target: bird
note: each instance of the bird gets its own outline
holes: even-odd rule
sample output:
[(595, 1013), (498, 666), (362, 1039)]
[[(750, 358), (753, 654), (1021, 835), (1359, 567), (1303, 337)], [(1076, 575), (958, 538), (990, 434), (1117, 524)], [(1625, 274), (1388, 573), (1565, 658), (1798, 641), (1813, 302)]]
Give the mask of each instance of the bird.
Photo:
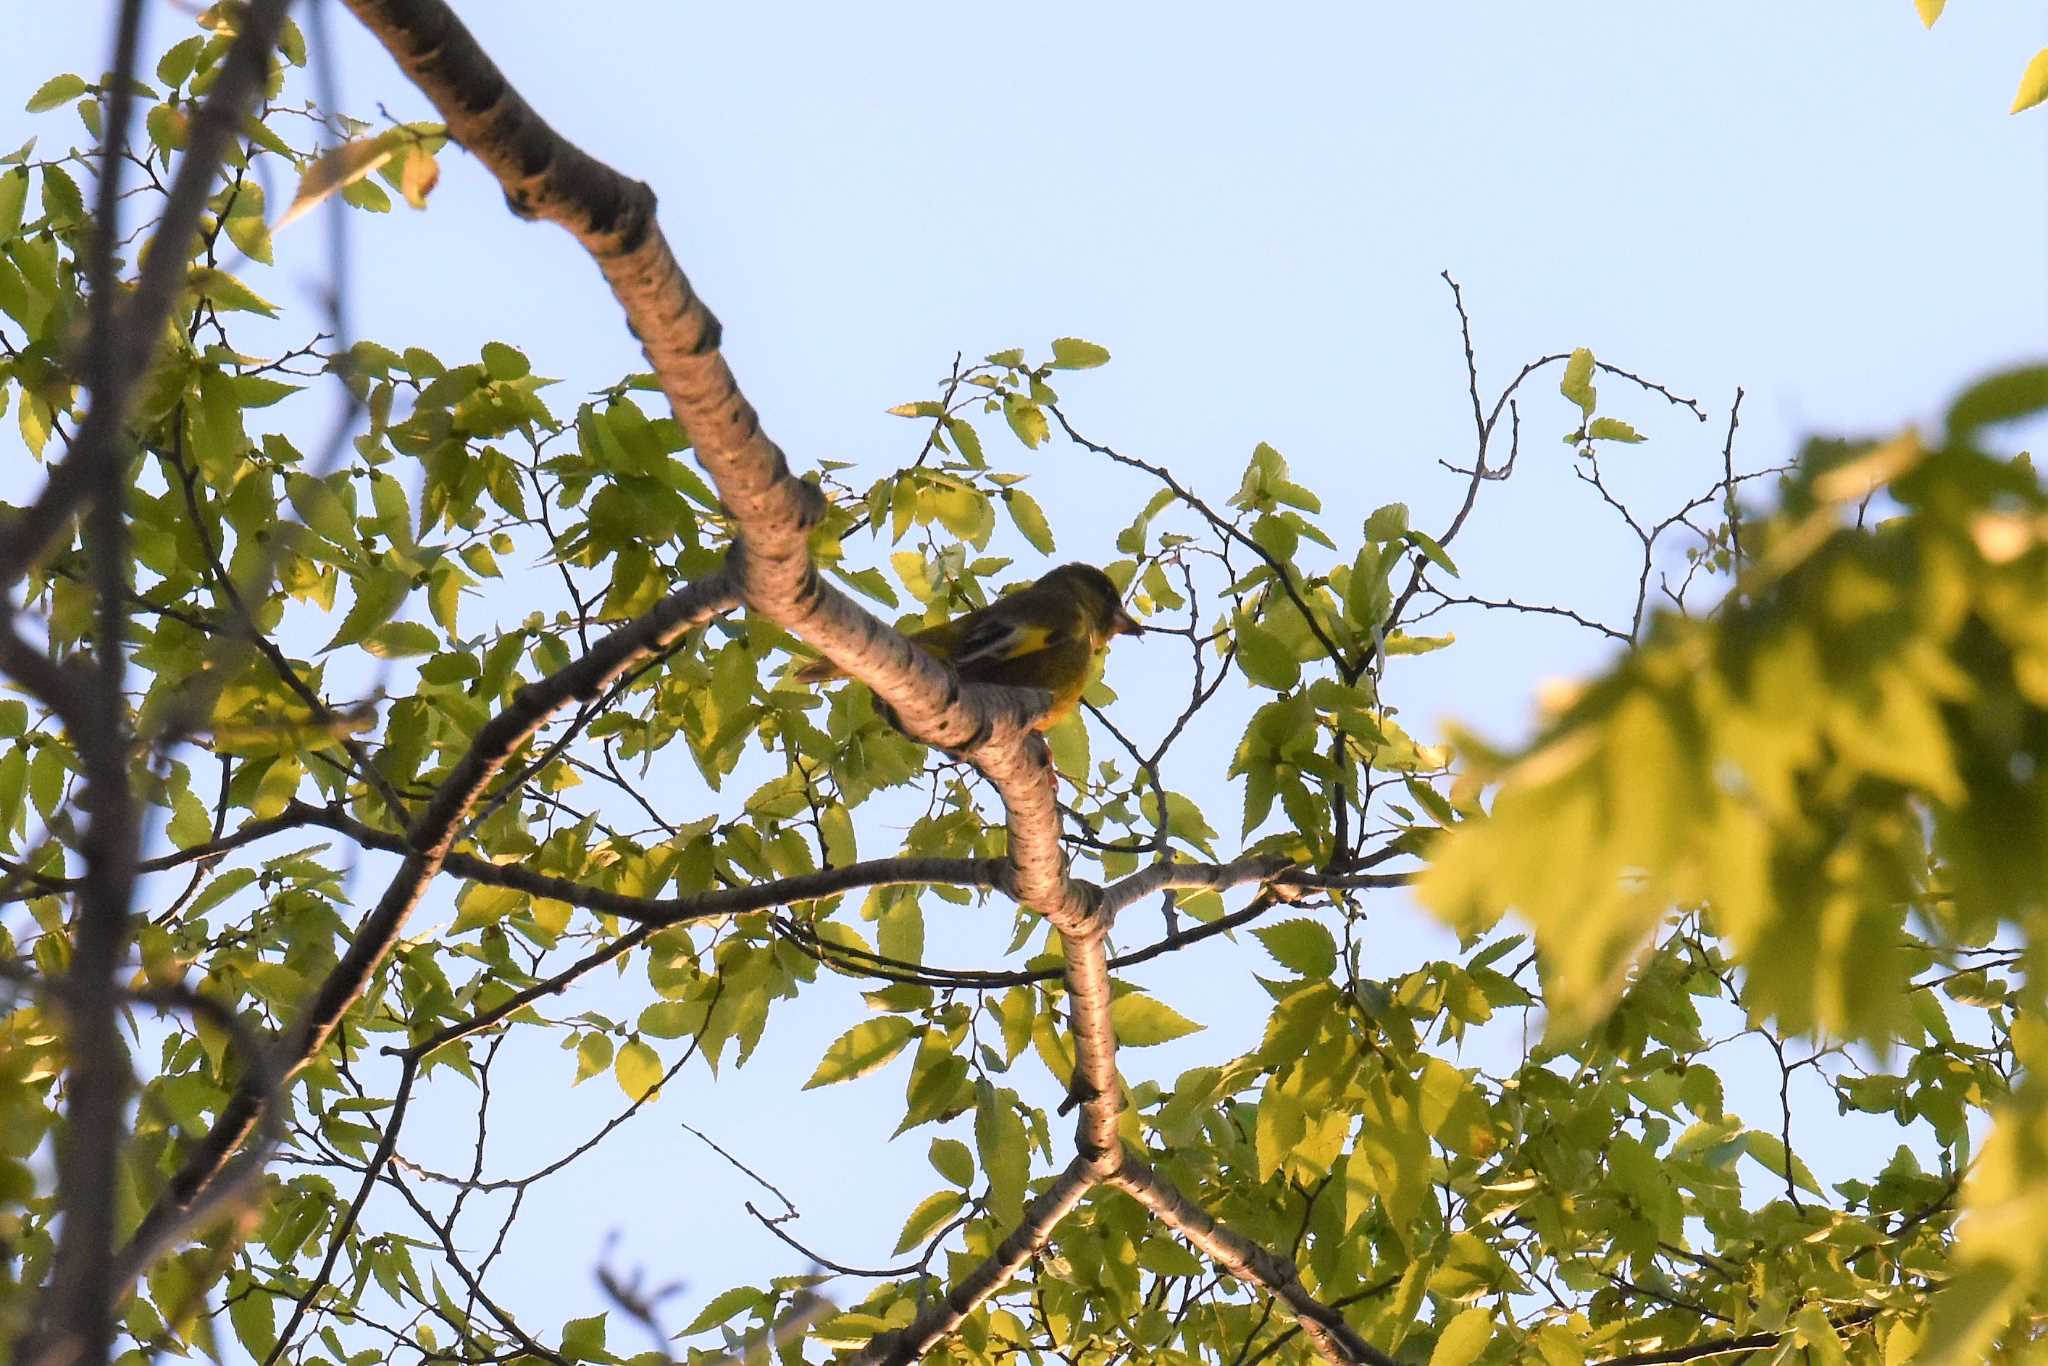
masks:
[[(1084, 563), (1066, 563), (1027, 586), (984, 607), (908, 635), (910, 641), (937, 658), (951, 663), (963, 681), (1038, 688), (1052, 694), (1052, 703), (1033, 725), (1042, 732), (1074, 712), (1092, 673), (1095, 659), (1116, 635), (1139, 634), (1145, 629), (1124, 610), (1116, 585), (1102, 570)], [(845, 676), (837, 666), (822, 658), (797, 671), (796, 680), (815, 685)]]

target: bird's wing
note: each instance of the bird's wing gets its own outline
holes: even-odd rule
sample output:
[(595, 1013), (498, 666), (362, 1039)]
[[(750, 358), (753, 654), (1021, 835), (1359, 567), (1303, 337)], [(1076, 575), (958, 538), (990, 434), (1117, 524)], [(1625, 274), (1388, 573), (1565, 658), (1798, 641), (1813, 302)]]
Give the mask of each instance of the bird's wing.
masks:
[(964, 671), (973, 669), (977, 665), (997, 663), (1044, 649), (1058, 634), (1046, 627), (1010, 620), (994, 614), (985, 614), (970, 622), (955, 642), (949, 657), (956, 666)]

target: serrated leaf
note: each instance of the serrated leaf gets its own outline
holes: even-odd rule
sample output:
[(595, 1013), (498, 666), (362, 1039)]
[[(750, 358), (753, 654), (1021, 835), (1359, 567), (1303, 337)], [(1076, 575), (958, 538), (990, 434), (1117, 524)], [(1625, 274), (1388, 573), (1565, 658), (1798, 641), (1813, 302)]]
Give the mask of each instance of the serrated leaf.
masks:
[[(1787, 1150), (1781, 1138), (1761, 1130), (1746, 1130), (1740, 1139), (1747, 1153), (1781, 1180), (1787, 1175)], [(1803, 1160), (1793, 1154), (1790, 1158), (1790, 1177), (1798, 1188), (1820, 1197), (1826, 1197)]]
[(0, 242), (15, 236), (21, 224), (28, 190), (29, 174), (26, 168), (14, 167), (0, 174)]
[(1015, 435), (1029, 448), (1038, 448), (1049, 436), (1049, 424), (1041, 405), (1014, 393), (1004, 395), (1002, 402), (1004, 417)]
[(1091, 342), (1074, 338), (1057, 338), (1051, 344), (1053, 356), (1052, 368), (1064, 370), (1078, 370), (1098, 367), (1108, 362), (1111, 357), (1107, 349)]
[(584, 1034), (577, 1047), (577, 1069), (574, 1083), (578, 1083), (610, 1068), (613, 1052), (613, 1045), (609, 1036), (598, 1032)]
[(1472, 1307), (1461, 1312), (1444, 1327), (1430, 1356), (1429, 1366), (1468, 1366), (1477, 1359), (1492, 1338), (1492, 1320), (1490, 1312), (1482, 1307)]
[(258, 1285), (252, 1283), (238, 1287), (236, 1292), (227, 1297), (230, 1320), (238, 1339), (254, 1359), (265, 1359), (276, 1344), (276, 1297)]
[(39, 86), (25, 106), (26, 111), (32, 113), (44, 112), (77, 97), (88, 89), (86, 81), (78, 75), (67, 73), (52, 77)]
[(934, 1138), (928, 1151), (928, 1159), (935, 1170), (952, 1185), (965, 1189), (972, 1184), (976, 1168), (972, 1154), (966, 1144), (951, 1138)]
[(487, 374), (494, 380), (506, 381), (515, 380), (530, 374), (531, 366), (525, 354), (517, 348), (502, 342), (492, 341), (483, 344), (480, 350), (480, 356)]
[(1131, 1047), (1152, 1046), (1185, 1036), (1204, 1028), (1164, 1003), (1141, 993), (1129, 992), (1114, 999), (1111, 1006), (1111, 1019), (1120, 1044)]
[(1590, 416), (1596, 405), (1597, 394), (1590, 381), (1594, 372), (1595, 359), (1590, 349), (1578, 348), (1571, 353), (1560, 386), (1560, 394), (1579, 406), (1584, 414)]
[(958, 1190), (943, 1190), (928, 1196), (915, 1207), (906, 1221), (891, 1255), (899, 1255), (924, 1242), (966, 1205), (966, 1195)]
[(377, 570), (359, 576), (354, 580), (355, 600), (333, 637), (320, 651), (324, 653), (359, 642), (390, 618), (403, 602), (411, 587), (411, 577), (396, 570)]
[(1331, 932), (1319, 922), (1304, 917), (1280, 922), (1256, 929), (1254, 933), (1274, 959), (1307, 980), (1322, 980), (1334, 973), (1337, 963), (1337, 944)]
[(613, 1067), (615, 1078), (628, 1099), (637, 1102), (643, 1100), (660, 1084), (665, 1069), (659, 1055), (653, 1047), (638, 1039), (634, 1039), (618, 1050)]
[(829, 1046), (820, 1063), (802, 1089), (809, 1089), (857, 1078), (877, 1070), (891, 1061), (914, 1036), (916, 1028), (908, 1017), (889, 1015), (866, 1021), (845, 1032)]
[(374, 172), (394, 155), (399, 146), (384, 135), (371, 138), (351, 140), (323, 154), (310, 164), (303, 173), (293, 200), (272, 230), (278, 232), (303, 217), (331, 196)]
[(1034, 548), (1047, 555), (1054, 553), (1055, 541), (1044, 514), (1038, 503), (1028, 494), (1018, 489), (1004, 489), (1002, 496), (1005, 507), (1018, 530)]
[(569, 1320), (562, 1326), (562, 1355), (572, 1360), (595, 1361), (606, 1359), (606, 1315), (600, 1314)]
[(1453, 577), (1459, 577), (1458, 569), (1443, 547), (1436, 539), (1421, 531), (1412, 528), (1403, 536), (1406, 542), (1423, 553), (1426, 558)]
[(739, 1313), (751, 1310), (763, 1303), (769, 1296), (754, 1287), (742, 1286), (727, 1290), (714, 1297), (677, 1336), (689, 1337), (726, 1322)]
[(266, 223), (265, 197), (262, 185), (250, 179), (236, 190), (223, 221), (224, 231), (237, 248), (252, 259), (267, 265), (273, 262), (270, 233)]
[(1005, 1226), (1013, 1225), (1021, 1218), (1030, 1166), (1030, 1152), (1024, 1124), (1007, 1092), (999, 1092), (985, 1083), (978, 1086), (974, 1128), (976, 1145), (989, 1187), (989, 1206), (996, 1219)]
[(1238, 625), (1234, 634), (1237, 661), (1246, 678), (1258, 686), (1284, 691), (1294, 686), (1300, 679), (1300, 665), (1294, 654), (1274, 632), (1254, 622), (1246, 621)]
[(1586, 431), (1587, 440), (1608, 440), (1629, 443), (1640, 443), (1646, 439), (1626, 422), (1610, 417), (1600, 417), (1592, 420)]
[(273, 318), (277, 316), (276, 308), (231, 274), (216, 267), (193, 267), (188, 271), (187, 286), (192, 293), (221, 309), (254, 313)]
[(1363, 531), (1364, 538), (1369, 542), (1382, 543), (1399, 539), (1409, 526), (1409, 509), (1405, 503), (1390, 503), (1375, 510), (1365, 521)]

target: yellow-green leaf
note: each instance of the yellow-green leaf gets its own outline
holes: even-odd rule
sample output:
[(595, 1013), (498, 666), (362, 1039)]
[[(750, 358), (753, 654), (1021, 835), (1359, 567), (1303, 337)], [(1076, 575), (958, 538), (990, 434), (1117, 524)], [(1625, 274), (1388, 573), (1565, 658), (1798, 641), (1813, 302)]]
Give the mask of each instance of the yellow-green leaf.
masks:
[(2040, 104), (2048, 98), (2048, 48), (2044, 48), (2032, 58), (2025, 70), (2013, 103), (2009, 112), (2016, 113)]
[(1076, 338), (1057, 338), (1051, 344), (1053, 354), (1052, 369), (1076, 370), (1099, 367), (1110, 360), (1109, 350), (1097, 344)]
[(1273, 631), (1247, 620), (1239, 624), (1234, 635), (1237, 661), (1246, 678), (1256, 685), (1280, 691), (1293, 687), (1300, 677), (1300, 666), (1293, 653)]
[(1160, 1044), (1200, 1030), (1204, 1027), (1184, 1017), (1168, 1005), (1140, 993), (1133, 992), (1117, 997), (1111, 1004), (1111, 1018), (1119, 1041), (1123, 1046), (1138, 1047)]
[(962, 1192), (955, 1190), (944, 1190), (930, 1195), (915, 1208), (907, 1220), (892, 1255), (901, 1254), (925, 1241), (965, 1206), (966, 1198)]
[(1590, 416), (1596, 404), (1597, 394), (1590, 381), (1594, 371), (1595, 361), (1592, 351), (1579, 347), (1571, 353), (1560, 386), (1560, 393), (1579, 406), (1584, 414)]
[(1044, 514), (1038, 503), (1028, 494), (1017, 488), (1004, 489), (1002, 496), (1005, 506), (1019, 531), (1031, 545), (1042, 553), (1050, 555), (1055, 549), (1054, 539)]
[(614, 1064), (614, 1075), (623, 1092), (631, 1100), (637, 1102), (647, 1098), (661, 1082), (664, 1070), (660, 1057), (653, 1047), (635, 1038), (618, 1051)]
[(1012, 392), (1003, 396), (1003, 410), (1005, 418), (1015, 435), (1029, 448), (1036, 448), (1046, 440), (1049, 434), (1049, 423), (1040, 405)]
[(864, 1022), (845, 1032), (829, 1046), (823, 1058), (803, 1089), (810, 1089), (864, 1076), (887, 1064), (911, 1039), (916, 1031), (911, 1020), (903, 1016), (889, 1015)]
[(51, 109), (84, 93), (88, 89), (87, 84), (81, 76), (66, 73), (53, 77), (43, 83), (30, 98), (25, 107), (27, 112), (38, 113)]
[(1481, 1307), (1467, 1308), (1450, 1321), (1439, 1336), (1428, 1366), (1467, 1366), (1478, 1358), (1492, 1338), (1492, 1323), (1490, 1311)]
[(373, 172), (391, 158), (399, 148), (386, 137), (381, 135), (373, 138), (352, 140), (322, 155), (307, 167), (291, 203), (272, 231), (277, 232), (306, 215), (332, 195)]

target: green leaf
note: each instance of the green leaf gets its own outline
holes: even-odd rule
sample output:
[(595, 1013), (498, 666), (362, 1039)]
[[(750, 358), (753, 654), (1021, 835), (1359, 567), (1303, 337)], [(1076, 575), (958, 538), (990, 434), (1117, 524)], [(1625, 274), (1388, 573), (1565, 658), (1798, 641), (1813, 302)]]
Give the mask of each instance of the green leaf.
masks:
[(1029, 448), (1036, 448), (1045, 442), (1049, 434), (1049, 423), (1040, 405), (1015, 393), (1004, 394), (1002, 402), (1005, 419), (1015, 435)]
[(27, 112), (34, 113), (44, 112), (84, 94), (88, 88), (87, 82), (80, 76), (67, 73), (50, 78), (38, 87), (25, 106)]
[(180, 41), (167, 50), (155, 68), (157, 78), (169, 87), (178, 87), (192, 74), (198, 57), (207, 40), (204, 34), (195, 34)]
[(863, 1022), (843, 1034), (830, 1045), (804, 1089), (810, 1089), (860, 1077), (877, 1070), (893, 1059), (918, 1031), (909, 1017), (890, 1015)]
[(229, 1315), (237, 1337), (253, 1358), (265, 1359), (276, 1344), (276, 1297), (251, 1281), (241, 1285), (228, 1298)]
[(1427, 559), (1453, 577), (1457, 577), (1460, 572), (1439, 541), (1419, 530), (1411, 529), (1403, 536), (1406, 542), (1423, 553)]
[(1053, 355), (1052, 368), (1063, 370), (1076, 370), (1094, 368), (1107, 363), (1111, 357), (1108, 350), (1094, 343), (1074, 338), (1058, 338), (1051, 343)]
[(372, 173), (392, 157), (400, 146), (386, 135), (371, 138), (352, 140), (323, 154), (305, 168), (291, 204), (271, 231), (278, 232), (304, 216), (328, 198)]
[(637, 1102), (646, 1098), (660, 1085), (665, 1069), (659, 1055), (653, 1047), (638, 1039), (634, 1039), (618, 1050), (614, 1063), (615, 1078), (628, 1099)]
[(1254, 622), (1244, 621), (1237, 626), (1234, 636), (1237, 662), (1245, 677), (1255, 685), (1281, 691), (1292, 688), (1300, 679), (1300, 665), (1294, 654), (1274, 632)]
[(82, 194), (77, 184), (63, 168), (55, 165), (44, 166), (43, 203), (46, 215), (55, 227), (68, 228), (82, 221), (86, 215)]
[[(1747, 1130), (1740, 1137), (1747, 1153), (1783, 1181), (1787, 1173), (1787, 1151), (1781, 1138), (1765, 1131)], [(1804, 1162), (1794, 1154), (1790, 1156), (1792, 1180), (1798, 1188), (1820, 1197), (1826, 1197)]]
[(1595, 360), (1592, 352), (1585, 348), (1578, 348), (1571, 353), (1560, 386), (1560, 394), (1578, 405), (1586, 416), (1590, 417), (1596, 405), (1597, 393), (1590, 381), (1594, 372)]
[(1185, 1036), (1204, 1028), (1160, 1001), (1137, 992), (1129, 992), (1114, 999), (1111, 1006), (1111, 1019), (1120, 1044), (1130, 1047), (1152, 1046)]
[(331, 640), (321, 649), (323, 653), (360, 642), (391, 617), (403, 602), (412, 587), (410, 576), (396, 570), (379, 570), (363, 574), (354, 580), (356, 599)]
[(994, 1089), (985, 1082), (978, 1085), (974, 1128), (976, 1145), (989, 1185), (989, 1206), (997, 1221), (1007, 1227), (1021, 1219), (1030, 1166), (1030, 1148), (1024, 1124), (1016, 1109), (1014, 1092)]
[(967, 1205), (965, 1193), (957, 1190), (942, 1190), (927, 1197), (916, 1206), (906, 1221), (891, 1255), (899, 1255), (923, 1243)]
[(1968, 441), (1984, 426), (2022, 419), (2048, 408), (2048, 364), (2021, 367), (1992, 375), (1969, 386), (1953, 402), (1945, 419), (1949, 440), (1956, 443)]
[(1018, 530), (1034, 548), (1047, 555), (1054, 553), (1055, 541), (1044, 514), (1038, 503), (1028, 494), (1017, 488), (1006, 488), (1002, 494), (1004, 504)]
[(486, 371), (493, 380), (506, 381), (519, 379), (530, 373), (530, 363), (524, 353), (513, 347), (504, 343), (494, 341), (484, 343), (481, 349), (481, 355)]
[(196, 296), (204, 299), (219, 309), (254, 313), (273, 318), (277, 316), (277, 309), (228, 272), (215, 267), (193, 267), (188, 271), (187, 286)]
[(978, 431), (969, 420), (958, 417), (946, 417), (946, 427), (962, 457), (977, 468), (985, 465), (985, 459)]
[(570, 1320), (563, 1325), (562, 1355), (573, 1360), (597, 1361), (607, 1358), (605, 1314)]
[(1477, 1359), (1492, 1338), (1492, 1318), (1489, 1310), (1475, 1306), (1460, 1313), (1445, 1326), (1429, 1359), (1429, 1366), (1468, 1366)]
[(928, 1159), (935, 1170), (954, 1186), (965, 1188), (971, 1186), (976, 1168), (971, 1151), (965, 1143), (949, 1138), (933, 1138), (928, 1153)]
[(2048, 97), (2048, 48), (2044, 48), (2031, 59), (2024, 72), (2009, 113), (2017, 113), (2043, 103)]
[(336, 544), (353, 549), (358, 542), (350, 502), (342, 491), (348, 488), (345, 476), (336, 476), (327, 481), (294, 470), (286, 476), (286, 496), (304, 524)]
[(577, 1046), (577, 1069), (575, 1079), (577, 1083), (608, 1069), (611, 1063), (613, 1052), (613, 1043), (608, 1035), (595, 1031), (584, 1034)]
[(1646, 439), (1626, 422), (1610, 417), (1600, 417), (1592, 420), (1587, 429), (1588, 440), (1609, 440), (1627, 443), (1641, 443)]
[(18, 231), (22, 220), (28, 188), (29, 174), (26, 168), (16, 167), (0, 173), (0, 243), (13, 238)]
[(516, 889), (487, 883), (471, 882), (464, 887), (457, 900), (458, 914), (449, 931), (451, 936), (495, 924), (524, 907), (528, 899), (527, 894)]
[(690, 1337), (723, 1323), (740, 1313), (752, 1310), (768, 1300), (766, 1293), (752, 1287), (741, 1286), (727, 1290), (714, 1297), (679, 1333), (678, 1337)]
[(1337, 963), (1337, 944), (1331, 932), (1317, 921), (1300, 917), (1255, 929), (1254, 933), (1274, 959), (1306, 980), (1322, 980), (1334, 973)]
[(1375, 510), (1365, 521), (1363, 531), (1364, 538), (1369, 542), (1382, 543), (1399, 539), (1409, 528), (1409, 509), (1405, 503), (1390, 503)]
[(270, 234), (266, 221), (265, 197), (262, 185), (253, 180), (243, 182), (236, 191), (223, 221), (223, 229), (237, 248), (252, 259), (267, 265), (273, 262)]

